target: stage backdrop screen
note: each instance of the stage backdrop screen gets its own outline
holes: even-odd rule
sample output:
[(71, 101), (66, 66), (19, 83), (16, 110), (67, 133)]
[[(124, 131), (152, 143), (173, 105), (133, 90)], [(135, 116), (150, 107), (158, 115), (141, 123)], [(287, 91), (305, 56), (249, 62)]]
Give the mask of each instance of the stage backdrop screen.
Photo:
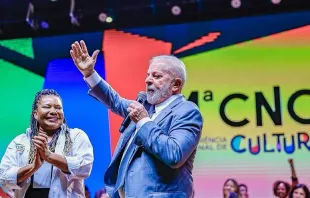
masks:
[(34, 38), (25, 38), (0, 41), (0, 76), (2, 96), (0, 100), (2, 105), (0, 120), (2, 128), (0, 135), (0, 157), (4, 154), (6, 147), (15, 136), (24, 132), (29, 125), (32, 101), (36, 92), (43, 88), (53, 88), (62, 96), (66, 118), (70, 127), (83, 129), (89, 136), (94, 147), (95, 159), (92, 174), (86, 181), (92, 193), (104, 186), (103, 176), (120, 135), (118, 131), (122, 119), (108, 110), (105, 106), (94, 99), (87, 94), (88, 88), (81, 75), (75, 67), (69, 55), (70, 46), (74, 41), (84, 39), (91, 53), (96, 49), (102, 50), (95, 67), (98, 73), (124, 97), (135, 99), (138, 92), (145, 89), (144, 81), (150, 58), (160, 54), (172, 54), (184, 61), (187, 71), (187, 80), (183, 92), (186, 98), (197, 104), (203, 116), (204, 125), (195, 160), (193, 175), (194, 180), (195, 198), (223, 198), (223, 184), (228, 177), (248, 185), (250, 197), (261, 198), (273, 198), (273, 183), (277, 180), (283, 180), (291, 183), (291, 174), (288, 159), (293, 158), (299, 182), (310, 186), (310, 160), (307, 159), (310, 151), (309, 129), (310, 123), (310, 80), (309, 76), (310, 50), (310, 11), (284, 14), (201, 22), (150, 27), (109, 30), (101, 32)]

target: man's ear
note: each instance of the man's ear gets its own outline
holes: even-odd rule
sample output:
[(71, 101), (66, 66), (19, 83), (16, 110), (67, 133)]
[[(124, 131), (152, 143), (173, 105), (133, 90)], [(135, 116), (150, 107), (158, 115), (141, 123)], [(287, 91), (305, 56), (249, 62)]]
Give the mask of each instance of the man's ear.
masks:
[(172, 89), (173, 92), (179, 92), (181, 90), (182, 86), (182, 80), (180, 78), (176, 78), (175, 77), (174, 82)]

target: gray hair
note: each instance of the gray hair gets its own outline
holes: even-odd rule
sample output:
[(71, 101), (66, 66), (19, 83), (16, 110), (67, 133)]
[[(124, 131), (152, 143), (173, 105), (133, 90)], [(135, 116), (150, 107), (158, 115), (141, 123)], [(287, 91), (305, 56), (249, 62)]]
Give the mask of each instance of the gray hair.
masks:
[(166, 70), (176, 77), (180, 78), (182, 81), (182, 88), (183, 88), (186, 81), (186, 71), (185, 64), (178, 58), (172, 55), (160, 55), (152, 58), (149, 63), (150, 64), (153, 62), (159, 62), (164, 65)]

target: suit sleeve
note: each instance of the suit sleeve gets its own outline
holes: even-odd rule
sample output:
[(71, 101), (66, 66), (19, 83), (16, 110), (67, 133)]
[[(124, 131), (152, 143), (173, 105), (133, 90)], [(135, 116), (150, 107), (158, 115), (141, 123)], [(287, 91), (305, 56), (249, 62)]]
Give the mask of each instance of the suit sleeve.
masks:
[(292, 185), (291, 188), (295, 187), (299, 182), (297, 177), (291, 177), (292, 181)]
[(202, 126), (202, 116), (197, 108), (190, 108), (190, 109), (181, 113), (176, 113), (176, 117), (172, 124), (168, 134), (164, 134), (162, 130), (155, 122), (151, 121), (148, 122), (143, 125), (138, 132), (135, 141), (136, 145), (143, 146), (145, 150), (153, 155), (158, 159), (167, 165), (172, 168), (178, 168), (182, 166), (187, 160), (192, 153), (196, 148), (198, 144), (201, 134)]
[[(97, 80), (93, 80), (93, 82), (88, 79), (86, 82), (91, 83), (89, 93), (90, 95), (99, 101), (103, 103), (113, 112), (117, 114), (122, 117), (126, 117), (128, 113), (127, 109), (129, 105), (132, 101), (121, 97), (105, 80), (101, 79), (99, 75), (95, 72), (91, 77), (92, 77)], [(100, 81), (97, 83), (99, 77)]]

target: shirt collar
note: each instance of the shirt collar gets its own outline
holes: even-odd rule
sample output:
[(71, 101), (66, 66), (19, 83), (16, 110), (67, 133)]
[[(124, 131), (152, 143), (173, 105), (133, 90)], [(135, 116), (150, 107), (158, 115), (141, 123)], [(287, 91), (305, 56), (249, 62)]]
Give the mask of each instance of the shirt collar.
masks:
[(173, 95), (171, 96), (167, 99), (161, 103), (156, 105), (155, 106), (155, 110), (156, 114), (163, 110), (165, 108), (177, 98), (183, 95), (181, 94), (175, 94), (177, 95)]

